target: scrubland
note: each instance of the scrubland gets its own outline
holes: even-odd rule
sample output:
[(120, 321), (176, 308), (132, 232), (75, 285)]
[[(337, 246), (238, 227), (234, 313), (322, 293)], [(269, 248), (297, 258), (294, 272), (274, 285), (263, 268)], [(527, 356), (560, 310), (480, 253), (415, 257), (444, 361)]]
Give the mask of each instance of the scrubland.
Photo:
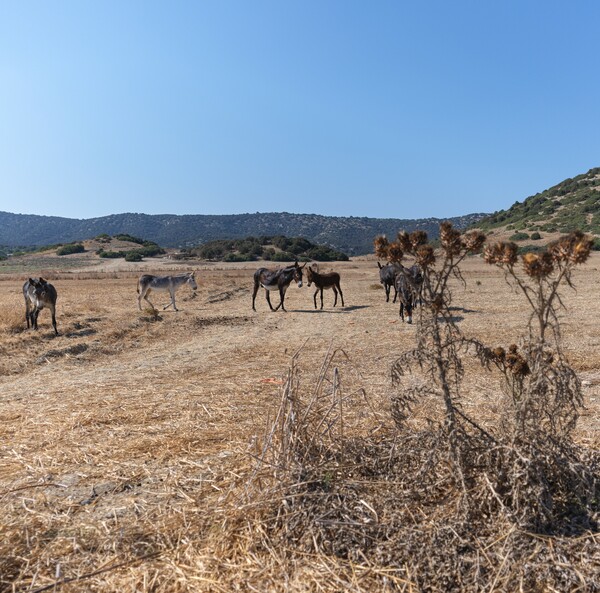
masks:
[[(264, 591), (574, 590), (600, 591), (600, 539), (594, 529), (534, 532), (498, 516), (479, 516), (486, 539), (478, 543), (446, 522), (457, 493), (431, 483), (422, 500), (403, 491), (402, 474), (422, 471), (400, 455), (408, 440), (394, 437), (392, 367), (401, 354), (415, 347), (416, 326), (400, 323), (397, 304), (386, 303), (373, 257), (329, 265), (341, 274), (346, 307), (332, 308), (333, 293), (325, 292), (325, 309), (313, 310), (313, 288), (290, 286), (286, 296), (287, 312), (271, 313), (260, 289), (256, 314), (251, 308), (253, 264), (177, 264), (177, 270), (197, 269), (198, 291), (182, 288), (177, 294), (178, 312), (161, 310), (168, 300), (165, 293), (149, 296), (160, 311), (137, 310), (136, 280), (141, 270), (152, 272), (156, 266), (151, 260), (139, 266), (43, 271), (58, 290), (57, 317), (60, 336), (54, 337), (47, 310), (40, 314), (38, 332), (26, 330), (21, 286), (26, 276), (13, 269), (0, 280), (0, 591)], [(600, 443), (600, 255), (595, 254), (574, 273), (576, 291), (565, 286), (560, 314), (564, 354), (582, 381), (583, 405), (573, 437), (575, 444), (597, 454)], [(464, 335), (504, 349), (521, 339), (530, 313), (522, 297), (507, 285), (503, 273), (475, 256), (464, 261), (464, 283), (452, 281), (454, 321)], [(466, 358), (460, 409), (491, 432), (502, 414), (502, 378)], [(291, 485), (276, 466), (301, 441), (318, 459), (337, 457), (315, 479), (315, 463)], [(294, 428), (286, 402), (293, 395), (303, 398), (303, 411), (319, 426)], [(411, 407), (415, 436), (429, 422), (426, 399)]]

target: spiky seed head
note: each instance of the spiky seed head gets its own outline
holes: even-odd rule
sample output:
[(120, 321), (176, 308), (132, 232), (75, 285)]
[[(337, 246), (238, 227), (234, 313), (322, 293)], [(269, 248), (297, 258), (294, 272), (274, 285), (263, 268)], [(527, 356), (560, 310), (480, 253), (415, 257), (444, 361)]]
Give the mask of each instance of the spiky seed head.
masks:
[(397, 242), (405, 252), (412, 252), (412, 244), (410, 239), (410, 235), (405, 231), (399, 231), (397, 237)]
[(564, 236), (549, 246), (548, 250), (555, 262), (567, 262), (578, 265), (585, 262), (588, 258), (593, 244), (593, 240), (584, 235), (584, 233), (578, 230), (573, 232), (568, 235)]
[(455, 255), (459, 254), (462, 248), (461, 239), (461, 235), (459, 231), (453, 228), (452, 224), (447, 221), (440, 224), (440, 241), (443, 248), (447, 255)]
[(497, 360), (502, 361), (505, 359), (506, 354), (505, 350), (501, 347), (498, 347), (493, 350), (493, 355)]
[(410, 243), (414, 252), (418, 247), (427, 243), (428, 239), (427, 233), (422, 230), (414, 230), (410, 235)]
[(376, 256), (382, 259), (387, 259), (388, 253), (389, 241), (385, 235), (380, 235), (375, 238), (374, 243), (374, 247)]
[(437, 294), (431, 302), (431, 308), (432, 308), (434, 312), (438, 312), (442, 310), (444, 304), (444, 300), (442, 296), (443, 295)]
[(389, 244), (387, 252), (389, 261), (398, 263), (403, 259), (404, 253), (402, 247), (396, 242)]
[(549, 252), (544, 252), (539, 255), (532, 253), (527, 253), (522, 256), (524, 270), (530, 277), (538, 279), (545, 278), (553, 272), (554, 268), (554, 264), (552, 256)]
[(415, 252), (416, 261), (422, 268), (426, 268), (433, 265), (435, 262), (435, 256), (434, 251), (432, 246), (428, 244), (423, 244), (418, 247)]
[(489, 264), (513, 266), (517, 261), (517, 253), (518, 249), (516, 244), (511, 242), (498, 242), (494, 244), (488, 245), (487, 244), (484, 250), (484, 261)]
[(481, 250), (486, 240), (486, 236), (482, 232), (476, 231), (469, 231), (463, 235), (462, 239), (462, 243), (467, 252), (472, 254), (477, 253)]

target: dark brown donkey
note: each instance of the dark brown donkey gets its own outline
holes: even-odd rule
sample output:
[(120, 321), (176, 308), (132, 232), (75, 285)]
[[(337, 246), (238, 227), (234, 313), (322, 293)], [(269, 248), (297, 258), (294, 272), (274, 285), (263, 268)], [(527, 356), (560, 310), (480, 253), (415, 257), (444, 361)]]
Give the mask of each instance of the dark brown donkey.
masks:
[[(281, 308), (285, 312), (284, 302), (285, 294), (292, 281), (296, 282), (300, 289), (302, 286), (302, 270), (306, 264), (299, 266), (297, 260), (294, 265), (289, 266), (275, 270), (270, 270), (266, 268), (259, 268), (254, 274), (254, 285), (252, 301), (252, 308), (255, 312), (255, 301), (258, 290), (262, 286), (266, 292), (266, 299), (272, 312)], [(280, 293), (280, 302), (275, 309), (271, 303), (269, 293), (276, 290)]]
[(335, 272), (321, 274), (313, 267), (309, 266), (307, 269), (307, 278), (309, 288), (313, 282), (317, 289), (314, 294), (314, 300), (315, 310), (317, 307), (317, 295), (320, 291), (321, 309), (323, 309), (323, 289), (332, 289), (335, 295), (334, 306), (335, 307), (337, 303), (337, 296), (339, 291), (342, 306), (344, 306), (343, 294), (340, 285), (340, 275)]
[(56, 320), (56, 310), (57, 292), (54, 286), (41, 277), (37, 279), (30, 278), (23, 284), (23, 293), (25, 301), (27, 327), (38, 330), (38, 317), (41, 310), (46, 307), (50, 310), (52, 323), (55, 334), (58, 335)]

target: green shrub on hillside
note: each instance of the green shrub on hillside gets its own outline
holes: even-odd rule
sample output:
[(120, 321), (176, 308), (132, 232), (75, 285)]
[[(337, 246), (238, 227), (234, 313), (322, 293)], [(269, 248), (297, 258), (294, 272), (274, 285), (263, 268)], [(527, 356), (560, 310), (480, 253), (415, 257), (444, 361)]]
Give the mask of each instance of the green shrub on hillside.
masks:
[(125, 253), (125, 252), (121, 251), (117, 251), (109, 250), (111, 251), (106, 251), (102, 249), (99, 249), (96, 253), (100, 256), (98, 257), (104, 258), (115, 259), (124, 257)]
[(72, 243), (63, 246), (57, 249), (56, 253), (58, 256), (71, 255), (69, 254), (82, 253), (86, 251), (82, 243)]
[(143, 258), (140, 252), (136, 250), (132, 250), (134, 251), (130, 251), (126, 252), (125, 257), (125, 261), (128, 262), (139, 262), (143, 260)]
[(209, 242), (193, 250), (194, 254), (199, 258), (220, 261), (254, 261), (260, 259), (279, 262), (306, 261), (313, 259), (324, 261), (346, 261), (349, 257), (344, 253), (323, 245), (316, 245), (302, 237), (291, 238), (279, 235), (274, 237), (264, 236), (256, 237), (252, 236), (237, 240), (219, 240)]
[(125, 233), (124, 234), (120, 234), (114, 235), (114, 238), (121, 241), (125, 241), (130, 242), (137, 243), (141, 245), (145, 243), (145, 240)]
[(511, 241), (519, 241), (526, 240), (530, 239), (530, 235), (528, 233), (522, 232), (518, 232), (509, 237), (510, 242)]

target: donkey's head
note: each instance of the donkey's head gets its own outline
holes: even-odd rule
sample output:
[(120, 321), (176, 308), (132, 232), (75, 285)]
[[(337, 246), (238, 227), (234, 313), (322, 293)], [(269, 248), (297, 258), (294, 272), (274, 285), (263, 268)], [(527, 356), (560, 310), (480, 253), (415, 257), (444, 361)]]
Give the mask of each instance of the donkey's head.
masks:
[(303, 283), (303, 274), (302, 270), (306, 265), (305, 263), (303, 266), (299, 266), (298, 262), (296, 261), (294, 265), (294, 269), (293, 278), (294, 280), (297, 284), (298, 288), (301, 288)]
[(315, 273), (318, 273), (318, 264), (314, 261), (311, 265), (306, 268), (308, 285), (310, 287), (315, 278), (314, 277)]
[(187, 274), (187, 278), (188, 277), (186, 281), (194, 291), (198, 288), (195, 278), (195, 272), (192, 272)]

